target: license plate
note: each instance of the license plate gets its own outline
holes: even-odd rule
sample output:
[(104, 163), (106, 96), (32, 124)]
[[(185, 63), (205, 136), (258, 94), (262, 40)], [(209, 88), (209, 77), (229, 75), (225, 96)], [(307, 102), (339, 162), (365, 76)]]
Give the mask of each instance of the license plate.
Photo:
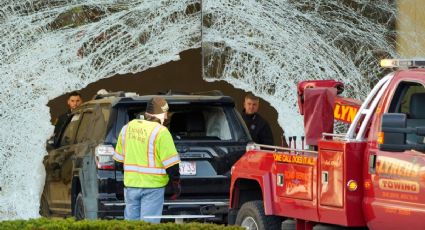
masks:
[(181, 161), (179, 165), (179, 170), (181, 175), (196, 175), (196, 162), (194, 161)]

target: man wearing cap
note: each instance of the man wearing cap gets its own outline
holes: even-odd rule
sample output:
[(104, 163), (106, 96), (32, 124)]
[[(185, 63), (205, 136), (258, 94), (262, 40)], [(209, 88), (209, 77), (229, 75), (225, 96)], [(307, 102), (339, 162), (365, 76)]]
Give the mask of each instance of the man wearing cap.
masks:
[(171, 181), (174, 194), (170, 199), (176, 199), (181, 193), (179, 167), (180, 159), (171, 135), (167, 128), (161, 124), (167, 119), (168, 104), (162, 97), (156, 96), (148, 102), (145, 114), (145, 120), (135, 119), (131, 121), (121, 129), (115, 150), (113, 159), (124, 164), (124, 194), (126, 206), (124, 216), (126, 220), (142, 220), (154, 223), (159, 223), (160, 219), (143, 218), (146, 216), (158, 216), (162, 215), (165, 187)]

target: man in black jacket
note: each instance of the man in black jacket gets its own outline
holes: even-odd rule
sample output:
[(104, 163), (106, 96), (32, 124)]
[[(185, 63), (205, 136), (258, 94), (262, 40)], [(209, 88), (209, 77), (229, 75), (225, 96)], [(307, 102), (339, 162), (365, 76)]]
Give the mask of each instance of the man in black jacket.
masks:
[(259, 98), (251, 94), (246, 94), (244, 102), (243, 118), (252, 138), (255, 143), (269, 145), (274, 145), (273, 137), (271, 129), (267, 121), (261, 117), (258, 113), (259, 105)]
[(69, 108), (67, 112), (58, 117), (58, 118), (55, 123), (54, 135), (56, 139), (56, 137), (62, 129), (66, 124), (68, 120), (70, 115), (71, 115), (72, 111), (82, 104), (82, 99), (81, 95), (79, 91), (74, 91), (70, 93), (69, 92), (68, 97), (67, 104)]

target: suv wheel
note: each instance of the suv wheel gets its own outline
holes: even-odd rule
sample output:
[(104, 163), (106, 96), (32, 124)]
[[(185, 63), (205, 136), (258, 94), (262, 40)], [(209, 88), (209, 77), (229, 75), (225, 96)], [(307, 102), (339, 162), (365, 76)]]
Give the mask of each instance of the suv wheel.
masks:
[(282, 221), (281, 218), (274, 216), (265, 216), (264, 209), (262, 201), (251, 201), (243, 204), (237, 215), (235, 224), (250, 230), (255, 230), (280, 229)]
[(85, 219), (85, 214), (83, 198), (82, 193), (79, 193), (77, 197), (76, 198), (74, 210), (74, 217), (77, 219), (75, 220), (80, 220)]
[(44, 194), (41, 196), (39, 210), (39, 214), (43, 217), (49, 217), (50, 215), (50, 211), (49, 209), (47, 200)]

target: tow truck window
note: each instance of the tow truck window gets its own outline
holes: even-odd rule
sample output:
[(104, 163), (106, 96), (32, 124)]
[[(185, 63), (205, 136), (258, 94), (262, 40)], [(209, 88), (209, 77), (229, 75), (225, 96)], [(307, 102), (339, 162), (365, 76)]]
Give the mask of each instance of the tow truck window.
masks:
[[(403, 113), (407, 115), (407, 127), (414, 127), (425, 126), (425, 99), (425, 87), (421, 84), (413, 82), (403, 82), (399, 84), (396, 90), (390, 105), (388, 113)], [(409, 144), (420, 143), (424, 143), (424, 138), (413, 134), (406, 134), (406, 143)]]
[(422, 85), (418, 83), (414, 82), (401, 82), (397, 88), (392, 99), (389, 110), (388, 112), (393, 113), (402, 113), (407, 114), (408, 118), (411, 112), (410, 109), (411, 98), (413, 94), (418, 93), (424, 93), (425, 91), (425, 87)]
[(425, 92), (425, 88), (421, 85), (417, 86), (413, 86), (409, 87), (407, 91), (405, 97), (404, 95), (401, 107), (401, 112), (410, 115), (411, 111), (410, 108), (411, 98), (413, 94), (419, 93), (423, 93)]

